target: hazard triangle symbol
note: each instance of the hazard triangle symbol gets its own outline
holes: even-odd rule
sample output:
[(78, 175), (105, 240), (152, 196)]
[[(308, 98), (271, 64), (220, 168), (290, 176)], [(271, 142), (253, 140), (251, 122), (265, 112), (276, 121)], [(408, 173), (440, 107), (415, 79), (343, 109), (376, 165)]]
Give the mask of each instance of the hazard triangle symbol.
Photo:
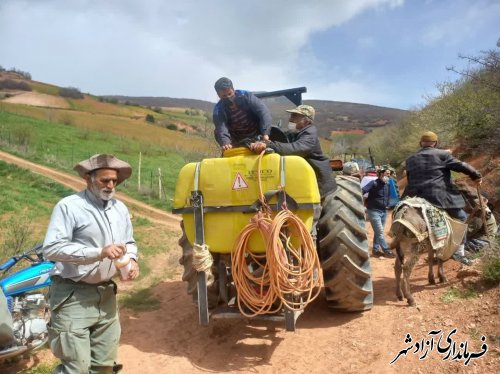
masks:
[(235, 180), (233, 183), (232, 189), (235, 190), (245, 189), (248, 188), (248, 184), (247, 183), (243, 178), (239, 172), (238, 172), (236, 176)]

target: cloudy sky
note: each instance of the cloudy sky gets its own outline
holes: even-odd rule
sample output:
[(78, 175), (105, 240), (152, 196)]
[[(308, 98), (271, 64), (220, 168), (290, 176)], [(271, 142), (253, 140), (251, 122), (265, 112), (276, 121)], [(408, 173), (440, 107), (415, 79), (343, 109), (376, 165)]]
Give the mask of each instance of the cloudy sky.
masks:
[(500, 0), (160, 0), (0, 0), (0, 65), (8, 69), (14, 67), (31, 73), (33, 79), (62, 86), (71, 86), (97, 95), (116, 94), (135, 96), (162, 96), (191, 98), (216, 101), (213, 84), (221, 75), (230, 77), (237, 88), (259, 91), (305, 86), (308, 90), (303, 99), (320, 99), (363, 103), (407, 109), (424, 104), (424, 96), (436, 93), (436, 83), (456, 79), (457, 75), (446, 70), (447, 65), (463, 66), (465, 62), (457, 58), (459, 54), (476, 55), (482, 50), (494, 49), (500, 36)]

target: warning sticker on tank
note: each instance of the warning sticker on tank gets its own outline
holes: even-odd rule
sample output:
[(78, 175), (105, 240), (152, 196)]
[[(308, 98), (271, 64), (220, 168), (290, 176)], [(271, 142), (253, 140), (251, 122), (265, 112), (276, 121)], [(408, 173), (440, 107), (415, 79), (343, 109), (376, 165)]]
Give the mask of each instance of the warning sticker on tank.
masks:
[(235, 179), (233, 183), (232, 189), (235, 190), (239, 190), (248, 188), (248, 186), (247, 182), (243, 179), (242, 175), (238, 172)]

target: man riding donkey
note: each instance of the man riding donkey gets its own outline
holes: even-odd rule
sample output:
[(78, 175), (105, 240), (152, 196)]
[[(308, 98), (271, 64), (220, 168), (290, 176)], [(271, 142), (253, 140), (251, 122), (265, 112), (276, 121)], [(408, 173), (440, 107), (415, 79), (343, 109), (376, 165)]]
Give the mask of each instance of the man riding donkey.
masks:
[[(427, 131), (421, 136), (420, 145), (422, 148), (415, 154), (409, 157), (406, 161), (406, 172), (408, 183), (402, 197), (419, 197), (423, 198), (433, 205), (446, 211), (450, 217), (454, 218), (462, 222), (466, 222), (467, 215), (464, 209), (465, 205), (465, 201), (461, 193), (452, 182), (451, 171), (459, 172), (468, 175), (478, 187), (482, 182), (482, 178), (480, 173), (470, 165), (455, 158), (451, 154), (448, 150), (441, 150), (436, 148), (438, 141), (437, 135), (431, 131)], [(470, 265), (471, 261), (465, 257), (463, 242), (453, 255), (454, 259), (466, 265)]]
[[(445, 282), (443, 263), (454, 252), (452, 257), (464, 265), (471, 265), (471, 261), (465, 256), (464, 248), (466, 225), (467, 215), (464, 210), (465, 202), (460, 192), (452, 182), (451, 171), (467, 174), (478, 187), (482, 181), (481, 174), (470, 165), (453, 157), (449, 151), (437, 149), (438, 137), (434, 132), (428, 131), (421, 136), (420, 143), (421, 149), (406, 160), (406, 172), (408, 184), (403, 194), (403, 199), (396, 207), (393, 214), (393, 222), (391, 228), (394, 238), (391, 247), (396, 248), (397, 257), (395, 265), (396, 287), (396, 292), (398, 299), (402, 300), (404, 295), (410, 305), (416, 305), (410, 291), (409, 280), (411, 273), (421, 254), (427, 251), (429, 266), (428, 280), (430, 284), (435, 284), (433, 269), (434, 256), (437, 256), (439, 280)], [(403, 273), (403, 281), (401, 284), (401, 273)]]

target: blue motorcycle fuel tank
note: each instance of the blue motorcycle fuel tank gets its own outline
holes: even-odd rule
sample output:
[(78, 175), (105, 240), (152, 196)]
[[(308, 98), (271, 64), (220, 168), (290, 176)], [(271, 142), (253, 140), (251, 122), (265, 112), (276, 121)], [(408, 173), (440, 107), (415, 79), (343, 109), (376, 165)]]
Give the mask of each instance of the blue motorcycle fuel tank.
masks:
[(49, 274), (55, 263), (45, 261), (20, 270), (15, 273), (11, 274), (0, 281), (0, 286), (6, 296), (10, 296), (30, 291), (36, 289), (50, 286), (51, 282)]

